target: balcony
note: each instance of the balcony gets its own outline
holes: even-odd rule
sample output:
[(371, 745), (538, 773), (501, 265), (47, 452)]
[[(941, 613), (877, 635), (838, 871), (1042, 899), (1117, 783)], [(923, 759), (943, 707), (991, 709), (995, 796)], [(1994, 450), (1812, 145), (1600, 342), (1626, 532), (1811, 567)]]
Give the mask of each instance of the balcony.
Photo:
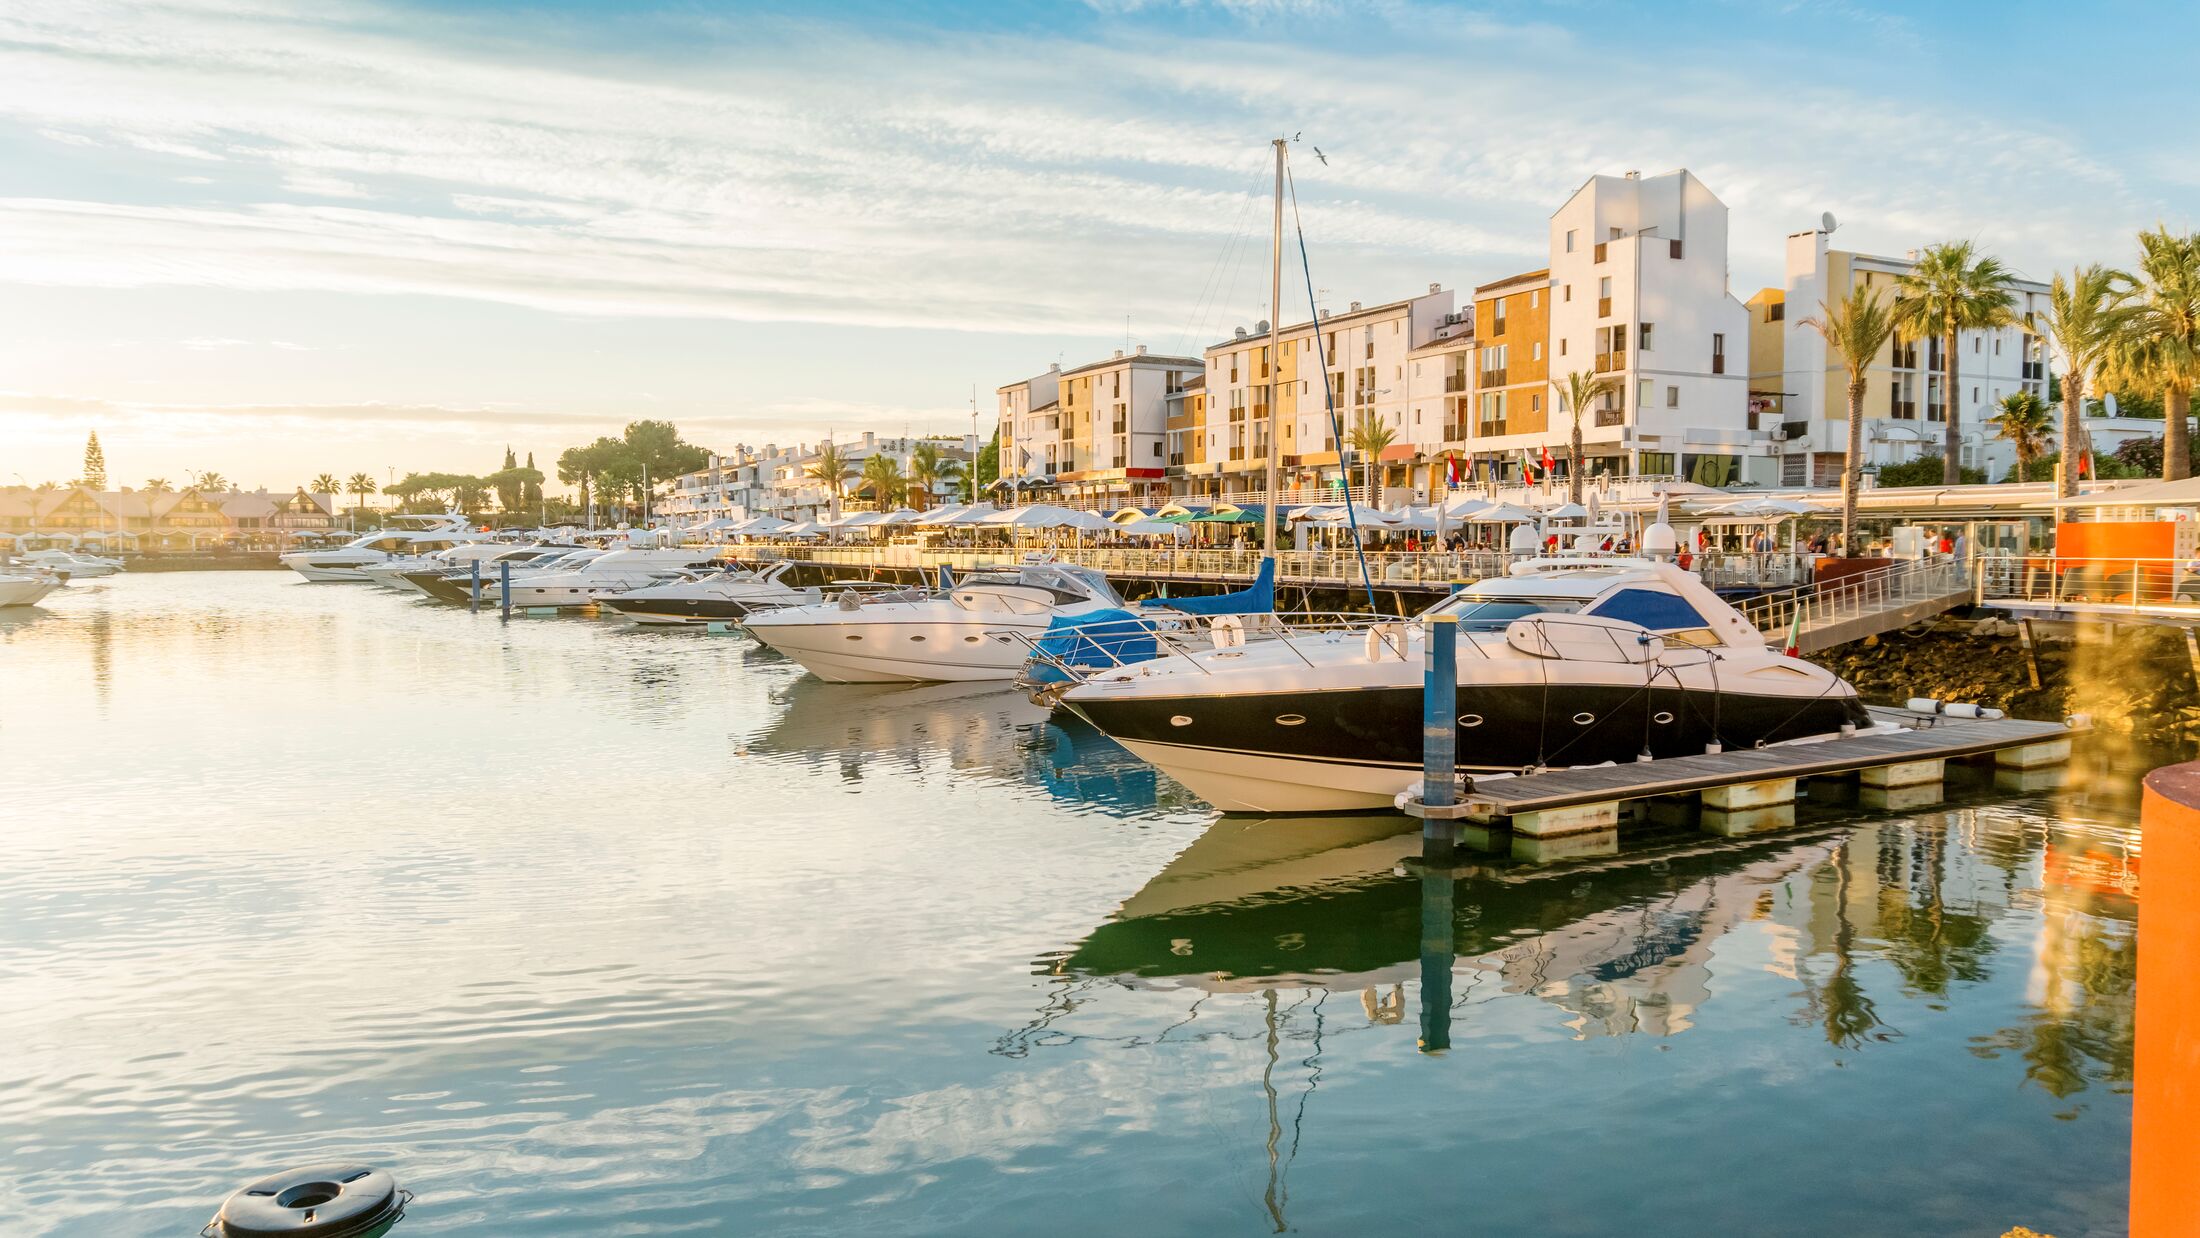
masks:
[(1715, 375), (1723, 375), (1726, 371), (1726, 360), (1724, 354), (1716, 354), (1712, 357), (1711, 368), (1711, 373)]
[(1945, 406), (1941, 403), (1934, 402), (1926, 404), (1926, 420), (1936, 422), (1945, 421)]
[(1893, 418), (1905, 420), (1915, 420), (1917, 416), (1917, 406), (1914, 400), (1909, 401), (1893, 400), (1890, 403), (1890, 413)]
[(1492, 437), (1505, 435), (1507, 431), (1507, 422), (1501, 419), (1492, 421), (1486, 420), (1478, 423), (1477, 434), (1483, 437)]
[(1596, 410), (1594, 424), (1598, 427), (1616, 427), (1625, 425), (1625, 410), (1615, 408), (1609, 409), (1601, 408)]
[(2038, 381), (2045, 379), (2045, 363), (2040, 361), (2027, 361), (2022, 364), (2022, 377), (2026, 380)]
[(1121, 435), (1125, 433), (1127, 428), (1127, 421), (1122, 418), (1117, 418), (1112, 423), (1112, 433), (1116, 435)]
[(1598, 298), (1598, 306), (1597, 315), (1601, 318), (1610, 317), (1612, 313), (1612, 298), (1607, 296)]
[(1614, 353), (1597, 353), (1594, 360), (1594, 368), (1596, 372), (1601, 373), (1612, 372), (1620, 368), (1621, 358), (1615, 358)]
[(1460, 421), (1445, 421), (1441, 427), (1442, 441), (1463, 441), (1470, 435), (1471, 423)]
[(1599, 243), (1594, 246), (1593, 255), (1593, 261), (1599, 264), (1604, 263), (1607, 259), (1607, 243)]
[(1506, 385), (1508, 378), (1508, 371), (1505, 367), (1496, 369), (1481, 371), (1479, 385), (1483, 388), (1500, 387)]
[(1463, 392), (1469, 389), (1466, 375), (1454, 373), (1446, 376), (1443, 391), (1448, 394), (1454, 394)]

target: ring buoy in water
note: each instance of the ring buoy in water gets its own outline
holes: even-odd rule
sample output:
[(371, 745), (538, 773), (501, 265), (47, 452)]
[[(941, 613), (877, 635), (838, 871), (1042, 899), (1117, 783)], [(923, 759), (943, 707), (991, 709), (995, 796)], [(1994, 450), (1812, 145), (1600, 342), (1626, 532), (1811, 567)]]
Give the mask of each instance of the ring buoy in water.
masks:
[(411, 1195), (400, 1190), (391, 1173), (358, 1164), (323, 1164), (280, 1172), (249, 1184), (229, 1196), (214, 1219), (201, 1232), (209, 1238), (353, 1238), (375, 1232), (400, 1218)]

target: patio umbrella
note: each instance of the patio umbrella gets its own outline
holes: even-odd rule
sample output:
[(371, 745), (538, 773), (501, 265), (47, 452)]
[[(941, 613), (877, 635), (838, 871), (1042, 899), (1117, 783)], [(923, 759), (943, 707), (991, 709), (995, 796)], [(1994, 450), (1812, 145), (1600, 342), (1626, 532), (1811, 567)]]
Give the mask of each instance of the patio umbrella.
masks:
[(1117, 526), (1122, 533), (1133, 536), (1163, 538), (1175, 540), (1187, 537), (1190, 533), (1181, 522), (1175, 522), (1147, 519)]
[(1495, 503), (1466, 518), (1470, 523), (1529, 523), (1540, 519), (1541, 514), (1532, 509), (1511, 503)]
[(1574, 520), (1585, 519), (1589, 514), (1588, 510), (1580, 504), (1567, 502), (1545, 510), (1541, 513), (1544, 517), (1555, 520)]

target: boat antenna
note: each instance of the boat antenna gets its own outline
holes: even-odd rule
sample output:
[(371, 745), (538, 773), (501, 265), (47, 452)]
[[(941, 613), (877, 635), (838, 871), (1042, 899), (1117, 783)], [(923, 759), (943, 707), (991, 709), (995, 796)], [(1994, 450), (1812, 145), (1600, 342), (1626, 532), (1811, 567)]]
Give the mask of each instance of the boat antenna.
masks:
[(1283, 201), (1287, 139), (1280, 137), (1272, 140), (1275, 161), (1271, 260), (1271, 314), (1269, 323), (1267, 415), (1268, 425), (1263, 512), (1263, 544), (1265, 556), (1280, 568), (1278, 549), (1278, 497), (1280, 462), (1278, 379), (1280, 371), (1280, 294), (1282, 263)]
[(1380, 610), (1373, 588), (1362, 537), (1352, 497), (1351, 480), (1342, 449), (1345, 440), (1334, 403), (1334, 392), (1330, 382), (1318, 307), (1314, 305), (1315, 296), (1304, 236), (1295, 193), (1295, 176), (1290, 182), (1293, 222), (1298, 242), (1303, 272), (1306, 278), (1318, 368), (1324, 379), (1324, 403), (1332, 437), (1339, 446), (1339, 470), (1345, 496), (1345, 508), (1355, 547), (1355, 553), (1372, 614)]

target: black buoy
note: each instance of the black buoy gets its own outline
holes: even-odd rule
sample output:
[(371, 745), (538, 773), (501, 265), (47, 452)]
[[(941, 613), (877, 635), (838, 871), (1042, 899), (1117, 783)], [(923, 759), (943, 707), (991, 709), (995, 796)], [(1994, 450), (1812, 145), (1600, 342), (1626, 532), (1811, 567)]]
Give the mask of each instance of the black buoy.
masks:
[(254, 1182), (233, 1193), (201, 1233), (209, 1238), (352, 1238), (381, 1233), (401, 1218), (412, 1195), (399, 1189), (391, 1173), (357, 1164), (324, 1164), (285, 1171)]

